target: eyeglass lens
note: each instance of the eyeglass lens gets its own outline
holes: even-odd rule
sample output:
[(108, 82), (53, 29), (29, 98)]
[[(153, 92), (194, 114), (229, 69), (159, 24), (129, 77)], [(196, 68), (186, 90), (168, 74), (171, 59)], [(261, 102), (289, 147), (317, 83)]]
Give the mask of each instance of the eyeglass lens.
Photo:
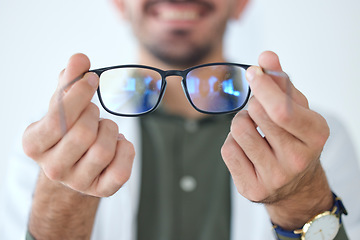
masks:
[(245, 77), (246, 70), (244, 68), (234, 65), (213, 65), (194, 69), (187, 74), (185, 82), (189, 98), (194, 106), (201, 111), (212, 113), (230, 112), (245, 105), (249, 92), (249, 87)]
[[(100, 77), (99, 95), (103, 105), (106, 110), (116, 114), (131, 115), (136, 115), (143, 114), (152, 110), (158, 103), (161, 97), (161, 93), (165, 83), (162, 81), (162, 77), (160, 73), (151, 69), (136, 67), (128, 67), (124, 68), (117, 68), (108, 70), (102, 73)], [(232, 111), (245, 105), (249, 94), (249, 88), (245, 78), (245, 69), (235, 65), (213, 65), (196, 68), (188, 72), (183, 83), (186, 94), (192, 105), (198, 110), (209, 113), (219, 113)]]
[(157, 103), (160, 97), (162, 81), (161, 75), (156, 71), (144, 68), (116, 68), (118, 69), (107, 70), (101, 74), (99, 86), (101, 97), (104, 107), (114, 113), (129, 115), (133, 115), (145, 113), (151, 110)]

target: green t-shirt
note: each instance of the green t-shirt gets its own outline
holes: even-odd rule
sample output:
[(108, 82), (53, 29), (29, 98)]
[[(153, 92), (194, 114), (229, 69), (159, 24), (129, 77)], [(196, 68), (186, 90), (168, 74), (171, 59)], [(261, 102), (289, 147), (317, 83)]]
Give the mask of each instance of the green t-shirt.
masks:
[(222, 115), (210, 116), (200, 120), (189, 120), (157, 110), (153, 113), (140, 118), (142, 133), (142, 178), (140, 196), (140, 202), (138, 218), (138, 240), (210, 240), (229, 239), (230, 233), (230, 174), (221, 157), (221, 148), (229, 131), (233, 115)]

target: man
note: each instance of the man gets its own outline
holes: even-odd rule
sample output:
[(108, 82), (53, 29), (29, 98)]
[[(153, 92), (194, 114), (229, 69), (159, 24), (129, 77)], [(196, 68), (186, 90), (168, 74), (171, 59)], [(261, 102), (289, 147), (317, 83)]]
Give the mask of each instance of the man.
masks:
[[(194, 110), (185, 97), (178, 79), (167, 78), (167, 88), (159, 113), (153, 113), (138, 120), (118, 118), (102, 115), (113, 120), (99, 118), (99, 108), (91, 100), (99, 84), (98, 75), (88, 72), (90, 64), (86, 56), (79, 54), (73, 56), (59, 78), (59, 86), (50, 102), (49, 112), (40, 120), (30, 125), (24, 134), (23, 145), (25, 153), (40, 165), (40, 170), (33, 198), (28, 228), (31, 235), (37, 239), (105, 239), (176, 239), (272, 239), (269, 221), (287, 231), (298, 230), (314, 216), (330, 209), (338, 202), (333, 196), (331, 190), (338, 193), (340, 189), (331, 189), (320, 161), (320, 155), (329, 136), (329, 128), (324, 118), (310, 109), (306, 98), (284, 77), (265, 74), (263, 69), (272, 72), (282, 72), (278, 57), (273, 52), (265, 52), (259, 58), (259, 67), (250, 67), (245, 74), (254, 95), (248, 103), (248, 110), (241, 111), (234, 116), (209, 117)], [(226, 25), (229, 20), (239, 18), (248, 0), (161, 1), (139, 0), (113, 0), (123, 17), (130, 23), (139, 42), (139, 63), (163, 69), (183, 69), (196, 65), (213, 62), (225, 62), (222, 46)], [(177, 146), (196, 151), (191, 160), (220, 159), (212, 150), (221, 155), (232, 177), (236, 190), (232, 190), (225, 166), (193, 163), (182, 166), (185, 174), (190, 169), (197, 169), (192, 176), (180, 179), (181, 190), (176, 190), (171, 183), (178, 170), (175, 164), (161, 169), (167, 161), (175, 162), (179, 154), (185, 154)], [(165, 129), (177, 132), (179, 124), (195, 124), (195, 134), (172, 141)], [(206, 126), (212, 131), (209, 137), (203, 134), (200, 140), (201, 151), (186, 145), (186, 138), (201, 136), (200, 130)], [(354, 171), (343, 181), (359, 181), (358, 169), (350, 167)], [(340, 239), (347, 239), (344, 227), (334, 233)], [(192, 196), (182, 191), (194, 193), (203, 191), (207, 199)], [(127, 135), (142, 135), (141, 141)], [(137, 156), (142, 158), (141, 167), (137, 158), (134, 162), (135, 151)], [(355, 220), (350, 227), (355, 234), (356, 224)], [(156, 144), (152, 150), (148, 147), (153, 140)], [(251, 204), (250, 201), (264, 204), (266, 211), (261, 205)], [(83, 76), (77, 82), (69, 84), (79, 76)], [(259, 134), (257, 127), (264, 133), (265, 138)], [(163, 131), (156, 135), (153, 128)], [(155, 154), (160, 149), (165, 155)], [(343, 180), (335, 185), (340, 188)], [(288, 236), (279, 234), (284, 240)], [(359, 200), (359, 193), (353, 197)], [(163, 148), (159, 143), (167, 144)]]

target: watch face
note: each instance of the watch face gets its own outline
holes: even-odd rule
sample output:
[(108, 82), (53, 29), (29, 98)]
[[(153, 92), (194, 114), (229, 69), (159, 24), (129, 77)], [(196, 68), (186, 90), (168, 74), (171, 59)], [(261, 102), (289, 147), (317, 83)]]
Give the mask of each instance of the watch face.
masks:
[(308, 223), (307, 229), (304, 229), (304, 234), (305, 240), (333, 240), (337, 234), (338, 231), (340, 227), (339, 219), (336, 215), (329, 213), (331, 212), (327, 212), (325, 213), (317, 216), (312, 222)]

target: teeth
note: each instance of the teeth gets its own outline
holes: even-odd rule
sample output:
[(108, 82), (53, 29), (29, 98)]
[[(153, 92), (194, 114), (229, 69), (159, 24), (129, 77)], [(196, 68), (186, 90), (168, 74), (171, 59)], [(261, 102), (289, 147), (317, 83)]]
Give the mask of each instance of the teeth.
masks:
[(163, 20), (195, 20), (199, 18), (199, 14), (197, 12), (193, 11), (163, 11), (159, 14), (159, 18)]

